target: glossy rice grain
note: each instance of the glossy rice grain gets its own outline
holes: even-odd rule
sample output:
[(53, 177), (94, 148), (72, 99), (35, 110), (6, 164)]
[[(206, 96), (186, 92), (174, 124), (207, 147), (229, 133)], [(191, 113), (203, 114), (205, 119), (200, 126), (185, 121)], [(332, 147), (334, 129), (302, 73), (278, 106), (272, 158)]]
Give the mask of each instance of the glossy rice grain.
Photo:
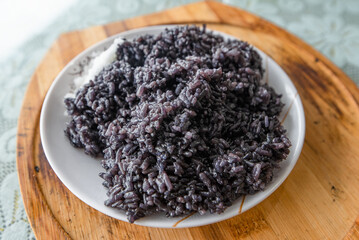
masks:
[(125, 211), (130, 222), (159, 211), (170, 217), (178, 216), (196, 211), (200, 214), (209, 213), (221, 213), (237, 199), (244, 194), (253, 194), (264, 189), (272, 179), (274, 169), (279, 167), (279, 163), (287, 157), (291, 144), (277, 118), (283, 107), (279, 95), (269, 86), (261, 82), (263, 72), (260, 56), (248, 43), (236, 40), (227, 40), (206, 30), (205, 27), (185, 26), (166, 30), (157, 36), (142, 36), (119, 45), (117, 51), (117, 60), (103, 69), (94, 79), (77, 91), (75, 98), (66, 98), (65, 102), (70, 119), (64, 132), (73, 146), (84, 149), (85, 153), (94, 156), (103, 155), (102, 165), (105, 171), (99, 174), (104, 180), (103, 184), (108, 190), (105, 205)]

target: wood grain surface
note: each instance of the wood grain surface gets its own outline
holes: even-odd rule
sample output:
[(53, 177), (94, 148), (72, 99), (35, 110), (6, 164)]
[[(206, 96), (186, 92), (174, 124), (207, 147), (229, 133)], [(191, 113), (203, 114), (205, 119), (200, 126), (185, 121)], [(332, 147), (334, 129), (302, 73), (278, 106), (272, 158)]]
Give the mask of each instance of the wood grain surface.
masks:
[[(343, 239), (359, 239), (359, 145), (359, 91), (356, 85), (337, 67), (315, 50), (296, 37), (266, 21), (245, 11), (214, 2), (201, 2), (158, 13), (64, 34), (54, 43), (35, 72), (29, 84), (18, 123), (17, 154), (17, 165), (22, 195), (28, 217), (37, 239), (210, 239)], [(39, 133), (39, 116), (45, 95), (55, 77), (68, 62), (84, 49), (109, 36), (130, 29), (159, 24), (182, 24), (184, 23), (207, 23), (208, 28), (231, 34), (247, 41), (259, 48), (271, 57), (283, 68), (293, 81), (303, 101), (307, 125), (305, 142), (302, 153), (293, 171), (279, 189), (259, 205), (238, 216), (222, 222), (201, 227), (178, 229), (164, 229), (143, 227), (113, 219), (93, 209), (74, 196), (60, 181), (49, 165), (42, 149)]]

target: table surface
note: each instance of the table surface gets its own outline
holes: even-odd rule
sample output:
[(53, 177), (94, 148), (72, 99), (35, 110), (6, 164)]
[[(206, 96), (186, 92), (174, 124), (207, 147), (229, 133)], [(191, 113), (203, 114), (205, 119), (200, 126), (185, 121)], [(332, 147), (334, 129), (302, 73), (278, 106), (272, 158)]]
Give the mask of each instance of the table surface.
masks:
[[(54, 4), (46, 7), (52, 14), (44, 13), (43, 0), (34, 0), (28, 14), (16, 13), (19, 15), (14, 17), (14, 13), (6, 12), (6, 5), (15, 4), (9, 0), (0, 2), (0, 13), (2, 13), (2, 20), (12, 20), (5, 23), (8, 29), (21, 29), (25, 28), (24, 32), (11, 31), (6, 39), (0, 40), (1, 50), (5, 49), (0, 57), (0, 116), (0, 186), (1, 190), (0, 201), (0, 239), (33, 239), (34, 237), (26, 217), (19, 190), (16, 169), (15, 158), (16, 124), (24, 93), (29, 80), (37, 65), (52, 42), (63, 32), (127, 18), (168, 8), (196, 1), (190, 0), (175, 1), (149, 0), (118, 1), (110, 0), (104, 2), (97, 0), (89, 2), (83, 1), (66, 0), (61, 4)], [(265, 1), (247, 0), (242, 1), (224, 0), (224, 3), (240, 7), (265, 18), (294, 33), (320, 51), (340, 67), (359, 85), (359, 1), (353, 0), (342, 1), (338, 0), (308, 0), (304, 1), (286, 0)], [(36, 16), (36, 18), (30, 25), (32, 31), (27, 31), (26, 19)], [(16, 0), (16, 4), (25, 4), (26, 0)], [(41, 24), (36, 19), (41, 19), (48, 24)], [(1, 21), (0, 26), (5, 25)]]

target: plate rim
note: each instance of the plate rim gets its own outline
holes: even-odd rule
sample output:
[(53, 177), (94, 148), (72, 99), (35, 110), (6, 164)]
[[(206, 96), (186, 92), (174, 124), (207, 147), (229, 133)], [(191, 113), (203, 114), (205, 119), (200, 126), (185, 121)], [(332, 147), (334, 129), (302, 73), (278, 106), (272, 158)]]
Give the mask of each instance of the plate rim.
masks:
[[(54, 91), (55, 87), (69, 68), (74, 66), (74, 64), (92, 52), (97, 48), (102, 45), (112, 41), (117, 38), (122, 36), (139, 33), (143, 31), (150, 31), (161, 30), (168, 28), (186, 25), (184, 24), (175, 24), (157, 25), (147, 27), (137, 28), (122, 32), (106, 38), (85, 49), (75, 56), (72, 60), (68, 62), (52, 82), (50, 87), (47, 92), (41, 108), (40, 121), (40, 136), (44, 152), (47, 160), (49, 164), (54, 171), (56, 175), (70, 192), (87, 205), (108, 216), (119, 220), (127, 222), (126, 217), (122, 219), (104, 212), (93, 205), (89, 200), (75, 192), (72, 191), (71, 184), (66, 181), (59, 170), (50, 159), (50, 151), (47, 144), (44, 126), (46, 109), (49, 103), (51, 97), (51, 93)], [(254, 207), (266, 199), (282, 185), (294, 168), (297, 163), (303, 147), (304, 143), (306, 127), (304, 108), (298, 91), (291, 79), (283, 68), (279, 64), (263, 51), (251, 44), (254, 48), (256, 50), (263, 54), (269, 59), (279, 66), (289, 80), (288, 83), (298, 93), (292, 104), (296, 104), (299, 114), (299, 118), (297, 121), (303, 130), (299, 132), (297, 148), (294, 153), (290, 166), (289, 165), (282, 177), (272, 186), (270, 190), (267, 189), (265, 196), (257, 200), (251, 201), (243, 211), (231, 214), (226, 217), (220, 217), (224, 215), (218, 214), (218, 221), (206, 221), (199, 223), (193, 223), (189, 226), (186, 224), (181, 224), (175, 227), (166, 225), (165, 226), (153, 224), (141, 224), (141, 221), (135, 221), (134, 224), (149, 227), (174, 228), (197, 227), (223, 221), (238, 215)], [(207, 28), (207, 30), (225, 37), (239, 40), (240, 38), (223, 32), (214, 30)]]

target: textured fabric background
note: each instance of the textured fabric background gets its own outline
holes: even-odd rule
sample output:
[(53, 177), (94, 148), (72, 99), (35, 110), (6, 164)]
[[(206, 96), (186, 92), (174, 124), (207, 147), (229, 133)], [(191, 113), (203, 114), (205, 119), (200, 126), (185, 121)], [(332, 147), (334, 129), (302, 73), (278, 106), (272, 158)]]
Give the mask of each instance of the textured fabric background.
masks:
[[(0, 239), (34, 239), (34, 235), (31, 230), (24, 209), (18, 184), (15, 159), (17, 119), (26, 87), (34, 70), (47, 50), (60, 33), (72, 30), (110, 22), (157, 11), (196, 1), (192, 0), (173, 1), (169, 0), (112, 0), (102, 1), (98, 0), (86, 1), (67, 0), (68, 5), (61, 5), (65, 10), (54, 18), (52, 14), (42, 21), (49, 21), (46, 27), (40, 29), (34, 34), (26, 34), (27, 41), (18, 46), (4, 57), (0, 57), (0, 186)], [(297, 35), (320, 51), (346, 72), (355, 82), (359, 85), (359, 0), (353, 0), (248, 0), (222, 0), (227, 4), (240, 7), (267, 19)], [(6, 16), (2, 15), (0, 23), (6, 23)], [(12, 0), (2, 0), (2, 3), (11, 4)], [(27, 0), (15, 0), (20, 3)]]

